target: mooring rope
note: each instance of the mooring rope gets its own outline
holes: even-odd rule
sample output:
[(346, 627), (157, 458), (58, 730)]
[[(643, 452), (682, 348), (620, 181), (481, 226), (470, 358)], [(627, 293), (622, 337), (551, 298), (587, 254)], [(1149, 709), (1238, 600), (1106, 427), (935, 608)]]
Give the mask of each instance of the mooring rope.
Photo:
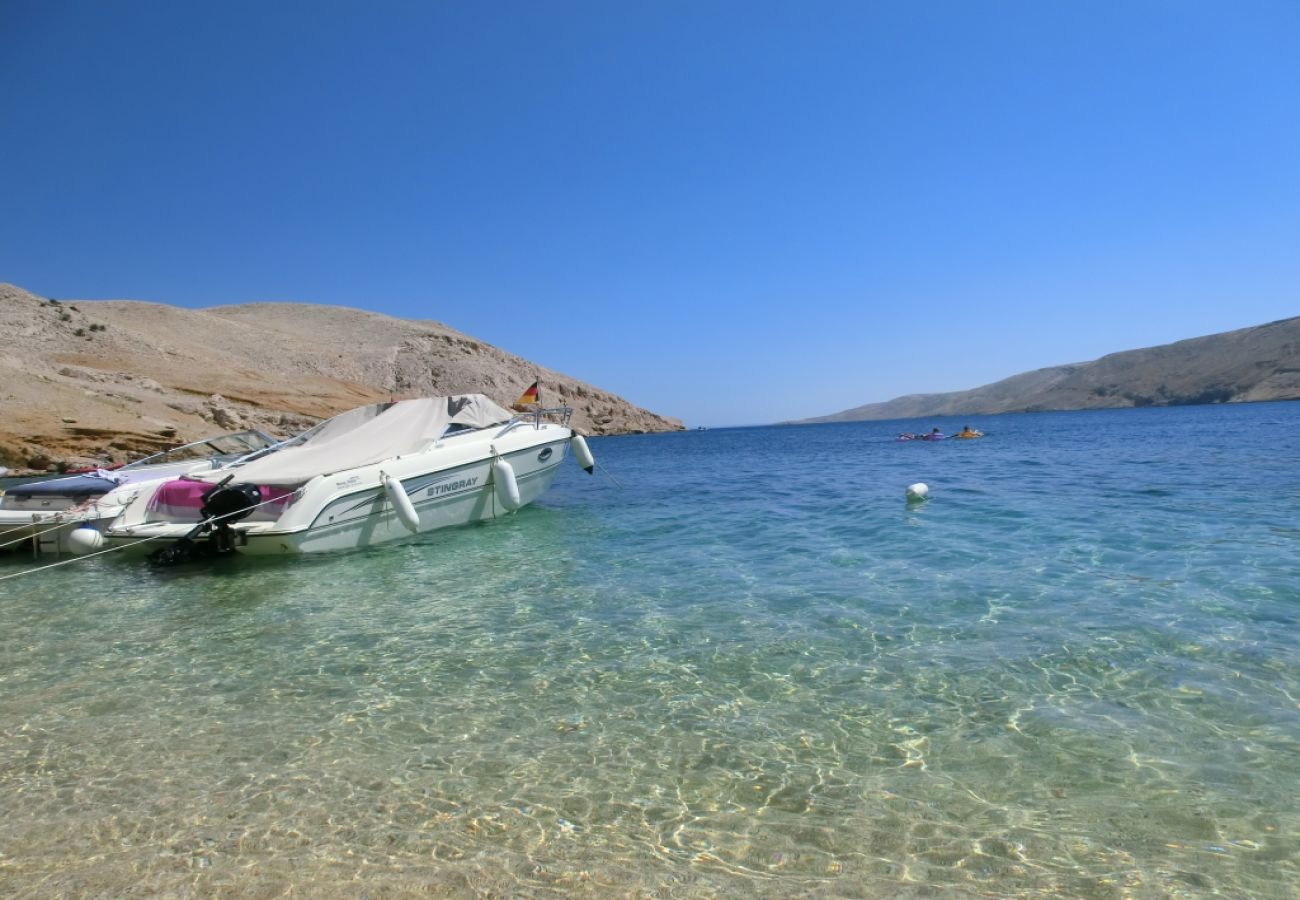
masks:
[(596, 468), (620, 490), (624, 490), (623, 486), (614, 476), (603, 463), (596, 461)]
[(0, 581), (4, 581), (82, 561), (101, 555), (128, 549), (137, 545), (169, 537), (171, 535), (157, 535), (140, 539), (132, 542), (111, 547), (85, 554), (71, 557), (71, 558), (6, 575), (0, 575)]

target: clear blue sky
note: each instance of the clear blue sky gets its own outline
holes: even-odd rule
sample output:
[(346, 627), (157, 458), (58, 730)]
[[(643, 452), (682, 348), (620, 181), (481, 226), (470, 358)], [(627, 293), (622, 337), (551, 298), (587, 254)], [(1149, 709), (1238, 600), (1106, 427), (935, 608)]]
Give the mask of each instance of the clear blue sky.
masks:
[(828, 413), (905, 393), (969, 388), (1029, 369), (1300, 315), (1300, 2), (1078, 2), (935, 0), (775, 2), (515, 0), (511, 2), (249, 2), (0, 0), (0, 279), (54, 298), (139, 298), (195, 307), (272, 299), (334, 304), (438, 321), (693, 425), (757, 423)]

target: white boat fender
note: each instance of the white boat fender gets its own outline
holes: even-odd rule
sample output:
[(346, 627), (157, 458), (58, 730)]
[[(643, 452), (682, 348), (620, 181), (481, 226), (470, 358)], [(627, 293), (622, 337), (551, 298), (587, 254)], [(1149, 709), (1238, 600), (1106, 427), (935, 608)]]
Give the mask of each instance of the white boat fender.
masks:
[(511, 512), (523, 506), (516, 477), (513, 469), (509, 463), (501, 457), (497, 457), (492, 464), (494, 481), (497, 497), (502, 506)]
[(393, 506), (396, 514), (403, 526), (413, 533), (417, 533), (419, 529), (419, 517), (409, 497), (398, 479), (390, 475), (383, 475), (383, 484), (386, 495)]
[(103, 534), (90, 525), (84, 525), (71, 531), (68, 536), (68, 543), (72, 553), (79, 555), (85, 554), (100, 549), (104, 543)]
[(924, 483), (916, 483), (908, 486), (905, 490), (906, 499), (910, 502), (919, 502), (928, 499), (928, 486)]
[(571, 443), (575, 457), (578, 461), (581, 467), (589, 474), (593, 474), (595, 465), (593, 456), (584, 438), (581, 434), (574, 432), (571, 437)]

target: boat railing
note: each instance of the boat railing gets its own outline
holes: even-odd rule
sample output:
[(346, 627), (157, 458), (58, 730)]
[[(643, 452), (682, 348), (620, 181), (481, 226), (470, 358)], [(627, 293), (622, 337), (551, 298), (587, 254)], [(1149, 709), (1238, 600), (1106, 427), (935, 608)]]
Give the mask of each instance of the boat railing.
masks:
[(525, 414), (524, 419), (532, 418), (534, 428), (539, 428), (544, 418), (564, 426), (568, 426), (573, 414), (572, 408), (565, 406), (547, 408), (538, 408)]
[(517, 414), (511, 419), (496, 433), (495, 437), (499, 437), (518, 427), (525, 426), (531, 423), (534, 429), (539, 429), (544, 421), (551, 422), (567, 427), (571, 419), (573, 412), (572, 408), (565, 406), (549, 408), (536, 407), (524, 410), (517, 410)]
[(551, 422), (564, 426), (568, 426), (573, 414), (573, 409), (567, 406), (544, 408), (540, 406), (526, 409), (517, 409), (515, 417), (508, 422), (508, 427), (531, 423), (535, 429), (540, 428), (544, 421)]

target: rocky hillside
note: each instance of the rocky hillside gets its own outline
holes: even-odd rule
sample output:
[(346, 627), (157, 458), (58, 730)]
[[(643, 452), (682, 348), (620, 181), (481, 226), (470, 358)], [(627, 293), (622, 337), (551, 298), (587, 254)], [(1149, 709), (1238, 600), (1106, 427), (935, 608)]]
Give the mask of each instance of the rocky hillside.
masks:
[(616, 395), (539, 366), (435, 322), (402, 320), (354, 309), (297, 304), (263, 303), (195, 310), (135, 301), (73, 301), (42, 298), (10, 285), (0, 284), (0, 465), (20, 470), (116, 461), (224, 431), (253, 426), (283, 436), (337, 412), (386, 398), (481, 392), (507, 407), (538, 377), (544, 405), (568, 405), (574, 409), (573, 426), (588, 435), (680, 430), (681, 422), (635, 407)]
[(1179, 405), (1300, 399), (1300, 316), (1250, 328), (1195, 338), (1161, 346), (1112, 354), (1091, 362), (1054, 367), (1028, 372), (972, 390), (937, 394), (908, 395), (885, 402), (864, 405), (835, 414), (800, 421), (811, 422), (894, 419), (932, 416)]

